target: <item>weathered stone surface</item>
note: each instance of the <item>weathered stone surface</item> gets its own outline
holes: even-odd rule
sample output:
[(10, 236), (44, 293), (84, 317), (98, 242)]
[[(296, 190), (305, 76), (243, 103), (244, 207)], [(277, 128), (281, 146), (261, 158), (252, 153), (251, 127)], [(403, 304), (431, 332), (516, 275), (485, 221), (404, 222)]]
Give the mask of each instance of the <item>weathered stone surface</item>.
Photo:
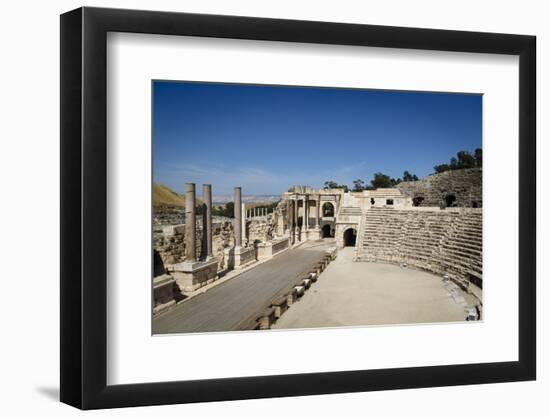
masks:
[(268, 242), (274, 238), (274, 226), (272, 222), (270, 217), (266, 218), (256, 219), (249, 220), (246, 223), (246, 233), (249, 246), (256, 242)]
[(242, 268), (256, 261), (256, 249), (253, 247), (240, 247), (236, 247), (226, 248), (224, 256), (227, 261), (226, 267), (229, 269), (237, 269)]
[[(158, 225), (153, 227), (153, 241), (155, 260), (155, 269), (160, 271), (154, 275), (161, 274), (163, 269), (168, 265), (179, 263), (185, 261), (185, 229), (184, 225)], [(212, 241), (213, 251), (213, 255), (218, 261), (218, 266), (220, 270), (224, 267), (224, 249), (232, 246), (234, 241), (233, 226), (229, 220), (218, 221), (217, 219), (213, 224), (213, 237)], [(202, 241), (203, 235), (202, 222), (197, 221), (196, 232), (196, 253), (198, 259), (204, 258), (207, 253), (203, 253), (205, 246)]]
[(289, 237), (284, 237), (286, 238), (281, 238), (266, 242), (257, 243), (256, 246), (258, 260), (263, 260), (268, 259), (281, 252), (289, 247)]
[(418, 268), (449, 277), (464, 288), (468, 288), (471, 282), (482, 289), (482, 210), (470, 208), (452, 208), (442, 210), (438, 208), (421, 208), (405, 210), (398, 210), (383, 208), (372, 208), (365, 214), (362, 244), (358, 251), (357, 260), (393, 263), (406, 267)]
[(456, 199), (454, 204), (458, 207), (482, 207), (482, 168), (471, 168), (448, 171), (438, 174), (434, 174), (417, 181), (407, 182), (400, 183), (397, 188), (412, 199), (423, 198), (419, 205), (420, 207), (428, 206), (447, 207), (446, 197), (450, 195), (454, 195)]
[(162, 274), (164, 275), (156, 276), (153, 280), (153, 297), (154, 313), (157, 313), (175, 304), (176, 302), (174, 297), (175, 295), (175, 280), (171, 276), (167, 274)]

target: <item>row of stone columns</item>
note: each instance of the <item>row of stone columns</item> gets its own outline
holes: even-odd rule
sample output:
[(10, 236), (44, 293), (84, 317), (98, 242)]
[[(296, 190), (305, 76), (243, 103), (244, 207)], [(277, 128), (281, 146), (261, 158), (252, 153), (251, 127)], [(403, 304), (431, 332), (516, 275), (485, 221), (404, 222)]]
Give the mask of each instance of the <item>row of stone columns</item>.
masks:
[[(185, 214), (185, 237), (186, 239), (185, 254), (186, 261), (193, 262), (197, 261), (196, 250), (196, 192), (194, 183), (186, 183)], [(212, 258), (212, 193), (211, 184), (203, 184), (203, 199), (205, 206), (205, 223), (203, 226), (203, 234), (206, 240), (206, 259)]]
[[(247, 209), (246, 212), (246, 218), (259, 217), (265, 217), (269, 215), (269, 211), (268, 208), (263, 208), (259, 207), (261, 208), (255, 208)], [(273, 211), (272, 209), (271, 214), (273, 214), (274, 210)]]
[[(287, 222), (291, 238), (291, 243), (295, 243), (295, 236), (296, 232), (299, 206), (298, 208), (298, 195), (293, 199), (287, 199)], [(306, 233), (309, 229), (310, 212), (309, 207), (310, 195), (304, 195), (301, 197), (303, 208), (303, 219), (302, 230)], [(316, 224), (315, 229), (318, 229), (320, 224), (320, 195), (317, 195), (316, 200), (316, 211), (315, 209)]]

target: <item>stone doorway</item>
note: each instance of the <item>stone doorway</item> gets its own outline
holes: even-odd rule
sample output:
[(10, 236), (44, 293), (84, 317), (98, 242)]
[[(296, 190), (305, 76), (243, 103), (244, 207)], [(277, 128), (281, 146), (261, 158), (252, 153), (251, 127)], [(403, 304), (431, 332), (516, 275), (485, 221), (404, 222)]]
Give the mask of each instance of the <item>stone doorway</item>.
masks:
[(347, 247), (352, 246), (350, 247), (355, 247), (356, 243), (357, 233), (356, 229), (352, 228), (349, 228), (344, 232), (343, 237), (344, 246)]
[(331, 227), (329, 224), (325, 224), (322, 228), (322, 237), (325, 238), (330, 238), (331, 236)]
[(449, 194), (445, 197), (445, 201), (446, 207), (452, 207), (456, 206), (456, 196), (453, 194)]

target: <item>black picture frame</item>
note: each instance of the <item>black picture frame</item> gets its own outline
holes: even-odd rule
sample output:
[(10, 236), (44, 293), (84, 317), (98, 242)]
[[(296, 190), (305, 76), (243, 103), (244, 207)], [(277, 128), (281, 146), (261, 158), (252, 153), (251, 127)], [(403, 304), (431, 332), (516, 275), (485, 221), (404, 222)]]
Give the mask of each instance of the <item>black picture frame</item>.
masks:
[[(534, 380), (536, 376), (536, 104), (536, 38), (532, 36), (304, 21), (147, 11), (91, 8), (85, 7), (61, 15), (61, 366), (61, 401), (82, 409), (122, 407), (336, 393)], [(264, 376), (107, 386), (107, 304), (106, 248), (107, 240), (107, 172), (106, 49), (108, 32), (120, 32), (328, 44), (519, 55), (519, 322), (519, 361), (506, 362)]]

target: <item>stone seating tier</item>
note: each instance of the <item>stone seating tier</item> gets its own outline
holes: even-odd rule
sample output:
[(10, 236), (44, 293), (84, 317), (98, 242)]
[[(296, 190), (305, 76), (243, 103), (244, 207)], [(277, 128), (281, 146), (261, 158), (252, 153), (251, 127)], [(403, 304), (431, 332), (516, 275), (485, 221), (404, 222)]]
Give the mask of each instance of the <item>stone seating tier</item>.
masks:
[(445, 274), (464, 287), (472, 286), (471, 277), (482, 280), (482, 216), (480, 212), (467, 210), (457, 211), (444, 210), (432, 211), (401, 210), (392, 208), (372, 207), (363, 216), (361, 235), (362, 240), (357, 252), (357, 259), (363, 261), (394, 263), (418, 268), (437, 274)]

